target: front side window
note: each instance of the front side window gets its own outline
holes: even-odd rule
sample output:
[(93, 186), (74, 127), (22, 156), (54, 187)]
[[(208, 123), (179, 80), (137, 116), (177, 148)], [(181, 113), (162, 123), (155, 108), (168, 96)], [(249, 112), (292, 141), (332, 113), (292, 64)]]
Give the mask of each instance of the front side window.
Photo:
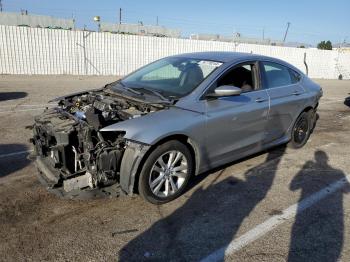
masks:
[(223, 75), (223, 76), (218, 79), (216, 86), (217, 87), (224, 85), (229, 85), (237, 87), (242, 89), (242, 92), (247, 92), (252, 91), (257, 89), (255, 64), (253, 63), (249, 63), (245, 64), (242, 64), (234, 67)]
[(215, 70), (223, 64), (220, 62), (210, 61), (198, 59), (179, 57), (170, 57), (159, 60), (144, 67), (136, 71), (120, 81), (124, 85), (129, 88), (136, 89), (140, 88), (147, 89), (159, 92), (164, 96), (179, 97), (185, 96), (191, 92)]
[(267, 88), (272, 88), (282, 86), (290, 85), (294, 83), (295, 83), (295, 79), (293, 79), (290, 73), (290, 69), (286, 67), (276, 63), (268, 62), (262, 62), (262, 66), (266, 80)]

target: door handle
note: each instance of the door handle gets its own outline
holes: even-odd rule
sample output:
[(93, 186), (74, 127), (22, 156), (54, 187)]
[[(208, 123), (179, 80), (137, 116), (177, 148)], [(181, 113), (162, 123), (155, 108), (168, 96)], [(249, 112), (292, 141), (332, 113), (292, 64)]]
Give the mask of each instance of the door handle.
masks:
[(292, 94), (296, 96), (303, 94), (302, 93), (298, 91), (294, 91)]
[(266, 101), (267, 99), (259, 97), (260, 98), (258, 98), (254, 101), (260, 103)]

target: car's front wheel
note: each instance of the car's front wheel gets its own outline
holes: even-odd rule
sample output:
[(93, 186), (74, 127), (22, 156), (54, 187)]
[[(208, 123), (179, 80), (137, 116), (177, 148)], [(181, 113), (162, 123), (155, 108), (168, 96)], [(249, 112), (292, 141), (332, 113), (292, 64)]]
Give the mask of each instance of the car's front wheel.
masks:
[(138, 186), (140, 195), (146, 200), (154, 204), (162, 204), (170, 201), (178, 197), (184, 190), (193, 171), (193, 158), (190, 151), (186, 145), (176, 140), (171, 140), (155, 148), (148, 157), (145, 162), (141, 171)]

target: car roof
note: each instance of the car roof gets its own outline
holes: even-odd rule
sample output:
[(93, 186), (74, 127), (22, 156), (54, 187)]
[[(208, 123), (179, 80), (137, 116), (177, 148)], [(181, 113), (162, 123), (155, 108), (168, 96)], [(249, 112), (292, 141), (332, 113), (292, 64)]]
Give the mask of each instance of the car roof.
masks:
[(251, 60), (249, 59), (256, 60), (266, 60), (284, 65), (293, 69), (301, 73), (302, 73), (299, 69), (292, 65), (282, 60), (275, 58), (256, 54), (248, 53), (237, 52), (223, 51), (210, 51), (206, 52), (200, 52), (186, 53), (172, 56), (175, 57), (183, 57), (197, 59), (215, 61), (219, 62), (226, 63), (234, 62), (240, 60), (246, 60), (244, 59)]
[(244, 58), (251, 58), (256, 56), (249, 53), (232, 52), (218, 51), (211, 51), (209, 52), (199, 52), (187, 53), (176, 55), (174, 56), (177, 57), (184, 57), (198, 59), (206, 60), (210, 60), (219, 62), (223, 62), (225, 63)]

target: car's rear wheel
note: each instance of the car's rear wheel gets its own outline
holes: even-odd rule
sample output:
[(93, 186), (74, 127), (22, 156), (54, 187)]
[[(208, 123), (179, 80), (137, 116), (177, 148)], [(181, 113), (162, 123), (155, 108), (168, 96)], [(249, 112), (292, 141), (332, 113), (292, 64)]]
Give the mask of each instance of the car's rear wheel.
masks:
[(289, 144), (291, 147), (296, 149), (302, 147), (306, 144), (311, 132), (312, 126), (312, 110), (309, 110), (311, 111), (301, 113), (297, 119), (293, 127), (291, 140)]
[(190, 151), (186, 145), (178, 141), (173, 140), (165, 143), (155, 148), (148, 157), (145, 162), (141, 171), (138, 186), (140, 195), (146, 200), (154, 204), (161, 204), (166, 203), (178, 197), (184, 190), (193, 171), (193, 159)]

